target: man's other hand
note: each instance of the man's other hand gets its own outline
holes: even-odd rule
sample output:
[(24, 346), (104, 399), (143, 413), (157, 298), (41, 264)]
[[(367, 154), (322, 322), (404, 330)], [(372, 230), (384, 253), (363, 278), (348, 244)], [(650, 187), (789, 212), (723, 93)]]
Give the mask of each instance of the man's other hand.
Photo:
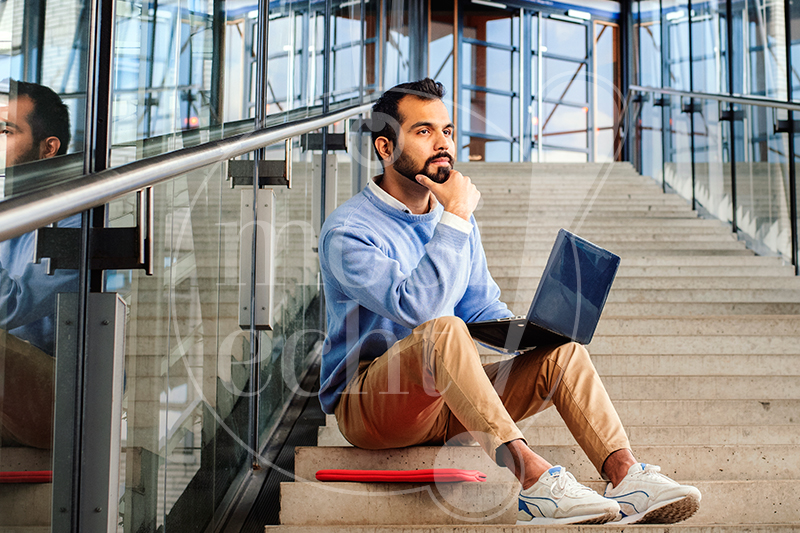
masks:
[(429, 189), (436, 198), (438, 202), (442, 204), (445, 211), (452, 213), (468, 221), (480, 201), (481, 194), (468, 177), (455, 170), (451, 170), (449, 177), (444, 183), (437, 183), (425, 176), (420, 174), (415, 177), (419, 183)]

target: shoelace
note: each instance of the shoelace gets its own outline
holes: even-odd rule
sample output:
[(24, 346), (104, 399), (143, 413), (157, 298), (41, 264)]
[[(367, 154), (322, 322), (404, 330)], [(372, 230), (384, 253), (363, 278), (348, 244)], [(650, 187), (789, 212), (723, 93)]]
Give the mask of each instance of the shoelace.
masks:
[(649, 478), (655, 481), (661, 481), (668, 480), (670, 479), (660, 473), (660, 466), (648, 464), (646, 464), (642, 472), (638, 473), (639, 476)]
[(571, 497), (578, 497), (587, 492), (595, 492), (589, 488), (579, 483), (572, 474), (568, 472), (562, 467), (556, 479), (556, 480), (550, 488), (551, 494), (557, 498), (563, 497), (565, 494)]

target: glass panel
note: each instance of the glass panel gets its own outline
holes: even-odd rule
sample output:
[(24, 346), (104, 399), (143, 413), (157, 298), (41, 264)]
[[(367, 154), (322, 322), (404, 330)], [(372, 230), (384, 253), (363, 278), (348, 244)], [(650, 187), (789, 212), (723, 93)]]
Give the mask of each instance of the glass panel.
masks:
[(333, 17), (331, 21), (332, 60), (331, 101), (340, 101), (360, 96), (359, 86), (363, 83), (362, 79), (363, 75), (361, 61), (362, 28), (360, 2), (344, 7), (338, 7), (333, 10)]
[(542, 162), (560, 162), (579, 163), (588, 161), (588, 154), (579, 152), (575, 152), (563, 150), (553, 149), (545, 147), (543, 153)]
[[(261, 355), (261, 384), (259, 428), (262, 446), (282, 415), (282, 408), (291, 397), (310, 364), (315, 344), (323, 338), (321, 321), (320, 295), (318, 285), (319, 261), (317, 252), (319, 203), (319, 178), (314, 176), (321, 163), (321, 154), (293, 150), (292, 189), (275, 188), (275, 281), (272, 331), (259, 332)], [(338, 164), (338, 178), (331, 176), (326, 186), (336, 188), (326, 193), (346, 198), (352, 194), (349, 182), (350, 166), (346, 161)], [(283, 157), (283, 153), (277, 146), (268, 157)], [(328, 157), (329, 164), (337, 155), (329, 152)]]
[(254, 80), (250, 79), (254, 73), (255, 57), (251, 52), (253, 44), (251, 39), (254, 35), (257, 18), (257, 11), (239, 10), (235, 12), (229, 12), (226, 22), (225, 41), (225, 71), (223, 121), (227, 122), (254, 117), (254, 95), (249, 91)]
[[(77, 305), (79, 249), (66, 245), (55, 257), (42, 259), (37, 265), (34, 261), (36, 231), (0, 243), (0, 391), (0, 472), (36, 472), (53, 470), (53, 452), (55, 447), (65, 454), (72, 452), (66, 435), (72, 436), (72, 425), (65, 421), (69, 416), (58, 418), (67, 425), (56, 430), (62, 438), (54, 440), (55, 413), (74, 414), (74, 371), (76, 367), (78, 310)], [(55, 489), (63, 496), (71, 486), (71, 471), (64, 477), (61, 470), (54, 473), (53, 483), (28, 483), (4, 484), (2, 492), (4, 504), (0, 513), (0, 529), (4, 531), (49, 531), (51, 524), (51, 507)], [(41, 231), (75, 231), (67, 228), (81, 228), (81, 217), (80, 213), (59, 222), (58, 229), (44, 228)], [(70, 241), (61, 234), (60, 242)]]
[(588, 88), (585, 63), (566, 61), (545, 57), (543, 65), (543, 91), (545, 100), (565, 101), (577, 104), (585, 104), (588, 100)]
[[(267, 83), (268, 115), (283, 115), (279, 122), (290, 120), (289, 111), (296, 110), (300, 111), (300, 116), (306, 116), (302, 110), (308, 103), (310, 99), (306, 92), (309, 86), (308, 78), (311, 74), (308, 68), (308, 62), (304, 57), (305, 51), (322, 47), (322, 41), (311, 43), (311, 25), (314, 19), (309, 16), (309, 1), (282, 1), (278, 7), (270, 10), (269, 33), (269, 57)], [(293, 112), (291, 118), (296, 118)], [(321, 75), (320, 71), (314, 75)]]
[(791, 80), (792, 94), (791, 98), (794, 100), (800, 100), (800, 3), (796, 2), (790, 2), (790, 32), (791, 54)]
[[(246, 455), (248, 404), (245, 391), (248, 384), (249, 334), (238, 326), (239, 239), (241, 227), (241, 191), (232, 189), (226, 179), (226, 164), (215, 164), (154, 187), (154, 276), (146, 276), (139, 270), (113, 271), (106, 274), (106, 290), (119, 292), (130, 308), (126, 347), (126, 384), (122, 436), (123, 455), (121, 467), (124, 484), (121, 513), (123, 531), (202, 530), (214, 519), (213, 513), (245, 463)], [(131, 226), (138, 203), (134, 194), (108, 205), (110, 226)]]
[(388, 33), (384, 45), (384, 88), (387, 89), (408, 80), (411, 72), (410, 63), (410, 47), (408, 13), (407, 6), (403, 0), (390, 0), (386, 2), (387, 16), (387, 29)]
[(451, 98), (456, 92), (453, 82), (454, 78), (454, 16), (452, 11), (448, 10), (438, 11), (439, 7), (431, 7), (430, 41), (428, 49), (429, 59), (429, 76), (443, 83), (450, 96), (445, 102), (450, 116), (454, 117)]
[(730, 176), (730, 165), (726, 150), (728, 125), (719, 119), (720, 111), (720, 104), (715, 101), (705, 100), (696, 102), (701, 106), (701, 112), (695, 115), (695, 166), (696, 184), (695, 191), (697, 202), (714, 216), (723, 221), (731, 222), (732, 212)]
[[(73, 428), (68, 420), (74, 412), (74, 371), (77, 362), (78, 292), (79, 241), (64, 236), (64, 232), (76, 233), (81, 225), (81, 215), (75, 215), (56, 223), (57, 229), (45, 228), (59, 243), (62, 250), (44, 253), (40, 262), (34, 262), (36, 231), (0, 243), (0, 433), (0, 472), (53, 471), (53, 452), (70, 453), (71, 444), (61, 431), (71, 436)], [(83, 174), (83, 154), (85, 143), (86, 77), (88, 58), (88, 11), (83, 1), (67, 0), (60, 2), (3, 2), (0, 6), (0, 191), (0, 201), (36, 190), (41, 190)], [(0, 524), (2, 531), (50, 531), (53, 499), (67, 494), (72, 484), (71, 472), (55, 471), (52, 483), (4, 484)], [(67, 415), (58, 417), (60, 438), (54, 438), (55, 412)]]
[(42, 189), (82, 174), (86, 99), (85, 79), (87, 62), (88, 12), (80, 1), (66, 0), (62, 2), (4, 2), (0, 8), (0, 26), (3, 30), (0, 46), (0, 119), (4, 124), (0, 138), (0, 200), (34, 190)]
[[(519, 13), (477, 4), (468, 4), (464, 13), (463, 38), (496, 44), (497, 47), (465, 42), (460, 49), (461, 83), (514, 94), (514, 96), (478, 91), (462, 90), (460, 102), (461, 160), (476, 160), (513, 161), (519, 158), (518, 150), (505, 149), (510, 142), (491, 139), (495, 137), (511, 138), (519, 135), (519, 57), (518, 53), (519, 27)], [(517, 50), (504, 49), (499, 47), (514, 46)], [(489, 139), (471, 134), (487, 134)]]
[(579, 24), (548, 18), (543, 19), (544, 25), (542, 32), (542, 43), (545, 48), (545, 52), (578, 59), (586, 59), (587, 41), (587, 28), (584, 24)]
[(668, 78), (663, 80), (664, 86), (686, 91), (691, 91), (689, 68), (690, 61), (689, 54), (688, 2), (684, 0), (663, 0), (662, 5), (666, 31), (664, 48), (667, 53), (667, 68)]
[(705, 3), (693, 3), (692, 16), (692, 53), (693, 91), (713, 93), (727, 92), (727, 85), (726, 77), (727, 69), (725, 64), (727, 60), (723, 55), (722, 41), (727, 42), (727, 35), (724, 23), (724, 15), (726, 7), (725, 2), (712, 1)]
[(545, 145), (581, 149), (586, 149), (588, 141), (588, 108), (545, 103), (544, 108), (543, 141)]
[[(224, 22), (224, 13), (214, 14), (213, 3), (192, 3), (187, 5), (179, 0), (169, 0), (151, 4), (136, 0), (119, 0), (116, 11), (115, 50), (111, 135), (112, 139), (111, 163), (118, 165), (167, 151), (193, 145), (208, 139), (207, 130), (222, 123), (222, 76), (214, 72), (220, 61), (214, 37), (216, 27)], [(236, 116), (245, 115), (244, 105), (240, 104)], [(237, 31), (235, 24), (227, 30)]]
[[(463, 128), (465, 138), (471, 133), (480, 133), (495, 137), (509, 137), (516, 136), (518, 131), (518, 111), (516, 98), (477, 91), (463, 90), (461, 102), (471, 113), (461, 113), (466, 121)], [(483, 151), (484, 139), (476, 137), (472, 137), (463, 144), (469, 145), (469, 151), (462, 153), (461, 158), (465, 160), (485, 160), (486, 155)], [(512, 159), (504, 159), (505, 162)], [(480, 159), (475, 158), (480, 155)]]
[(733, 33), (743, 37), (734, 39), (734, 92), (756, 95), (785, 100), (788, 94), (787, 84), (785, 23), (784, 6), (783, 2), (769, 3), (759, 0), (753, 2), (733, 4)]
[(464, 83), (504, 91), (510, 91), (515, 86), (518, 57), (517, 53), (481, 45), (464, 44), (464, 60), (470, 60), (462, 65), (462, 78)]
[(789, 214), (789, 191), (787, 154), (788, 150), (788, 135), (773, 133), (774, 109), (751, 106), (744, 106), (744, 120), (735, 122), (737, 147), (736, 151), (737, 219), (739, 230), (756, 241), (756, 251), (762, 253), (779, 253), (789, 260), (791, 256), (791, 224)]
[(639, 70), (639, 84), (645, 86), (661, 87), (661, 62), (662, 58), (661, 35), (661, 22), (658, 2), (648, 1), (639, 2), (640, 9), (638, 27), (638, 45), (635, 50), (638, 55), (638, 60), (636, 64)]
[(666, 140), (665, 155), (665, 182), (686, 199), (692, 199), (691, 135), (691, 125), (689, 115), (681, 111), (681, 98), (671, 97), (668, 112), (669, 133)]
[(621, 148), (615, 127), (618, 120), (621, 106), (620, 91), (621, 77), (620, 73), (619, 40), (619, 28), (615, 25), (595, 23), (595, 66), (596, 70), (594, 80), (596, 87), (593, 114), (595, 132), (594, 161), (612, 161), (617, 159), (620, 154)]

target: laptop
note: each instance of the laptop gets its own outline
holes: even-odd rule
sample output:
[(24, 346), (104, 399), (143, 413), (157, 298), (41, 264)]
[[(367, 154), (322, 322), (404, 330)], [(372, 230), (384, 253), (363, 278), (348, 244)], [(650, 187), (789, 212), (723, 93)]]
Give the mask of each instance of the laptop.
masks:
[(562, 228), (559, 232), (526, 317), (522, 316), (468, 323), (468, 328), (473, 338), (480, 342), (508, 352), (526, 351), (538, 346), (560, 344), (572, 341), (587, 345), (592, 338), (620, 263), (620, 257)]

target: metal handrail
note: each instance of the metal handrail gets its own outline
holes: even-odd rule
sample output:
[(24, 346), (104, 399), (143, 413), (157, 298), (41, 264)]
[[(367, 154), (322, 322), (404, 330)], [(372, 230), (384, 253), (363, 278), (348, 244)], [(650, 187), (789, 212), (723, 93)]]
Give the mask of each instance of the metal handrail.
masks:
[(642, 93), (646, 92), (690, 98), (712, 100), (737, 104), (781, 109), (791, 111), (800, 111), (800, 104), (795, 104), (783, 101), (754, 96), (726, 95), (698, 92), (691, 92), (665, 88), (660, 88), (644, 86), (630, 85), (628, 90)]
[(15, 237), (89, 209), (100, 206), (125, 195), (206, 166), (228, 160), (263, 147), (328, 126), (334, 123), (369, 111), (373, 103), (367, 103), (288, 125), (271, 127), (155, 156), (77, 178), (55, 186), (14, 197), (0, 203), (0, 241)]

